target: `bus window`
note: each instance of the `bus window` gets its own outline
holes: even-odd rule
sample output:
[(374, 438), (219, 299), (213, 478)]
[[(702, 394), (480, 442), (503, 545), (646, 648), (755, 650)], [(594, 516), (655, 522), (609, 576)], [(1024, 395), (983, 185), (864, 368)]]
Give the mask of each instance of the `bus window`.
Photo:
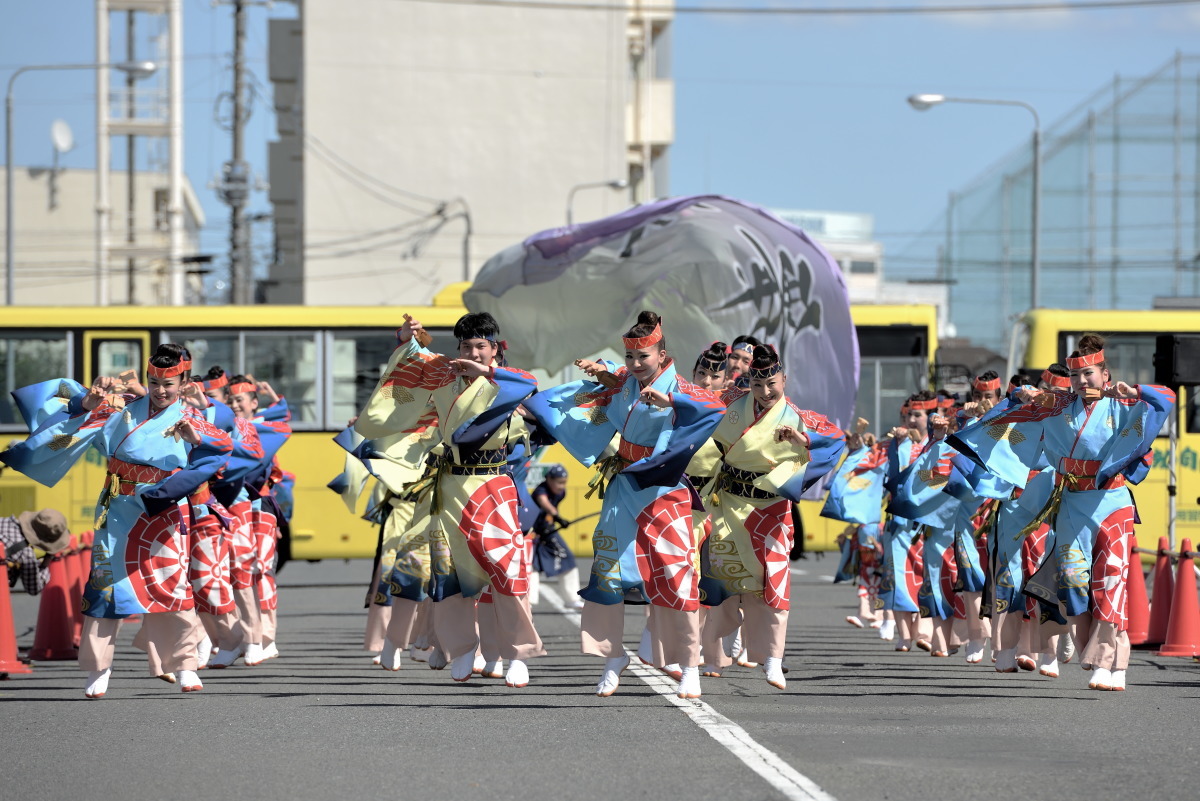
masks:
[(11, 391), (31, 384), (56, 378), (70, 377), (73, 373), (69, 360), (68, 334), (6, 333), (0, 334), (0, 426), (7, 430), (24, 430), (23, 422), (16, 410), (10, 395)]
[(127, 370), (133, 370), (142, 373), (145, 359), (142, 353), (142, 342), (138, 340), (103, 340), (96, 343), (97, 347), (94, 358), (95, 372), (97, 376), (116, 376)]
[(202, 379), (211, 366), (220, 366), (231, 376), (239, 372), (240, 367), (239, 350), (239, 338), (236, 333), (212, 332), (174, 332), (163, 332), (163, 342), (175, 342), (187, 348), (192, 355), (193, 365), (193, 374)]
[(264, 333), (245, 331), (244, 338), (243, 372), (253, 376), (256, 380), (269, 382), (276, 392), (286, 397), (292, 415), (291, 426), (297, 429), (316, 429), (322, 426), (322, 406), (318, 376), (320, 361), (318, 337), (315, 332)]
[(386, 365), (397, 344), (394, 330), (364, 332), (336, 331), (330, 334), (328, 374), (332, 383), (330, 387), (330, 413), (325, 426), (330, 429), (340, 428), (363, 409), (377, 385), (382, 370)]
[(880, 434), (899, 424), (899, 409), (909, 396), (928, 386), (925, 374), (924, 360), (915, 359), (890, 359), (861, 357), (860, 382), (855, 408), (855, 416), (867, 419), (871, 424), (871, 430)]

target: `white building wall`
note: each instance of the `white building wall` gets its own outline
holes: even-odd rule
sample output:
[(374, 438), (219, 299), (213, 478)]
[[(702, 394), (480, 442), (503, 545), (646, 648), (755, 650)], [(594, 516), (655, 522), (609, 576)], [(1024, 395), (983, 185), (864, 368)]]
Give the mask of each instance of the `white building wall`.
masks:
[[(62, 169), (52, 181), (57, 184), (56, 205), (51, 207), (52, 176), (48, 167), (18, 167), (14, 175), (14, 305), (74, 306), (93, 305), (96, 299), (96, 240), (95, 171), (90, 169)], [(167, 191), (167, 173), (138, 172), (135, 179), (135, 243), (160, 249), (165, 253), (169, 242), (164, 208), (155, 208), (155, 193)], [(139, 259), (135, 263), (134, 299), (139, 306), (169, 303), (165, 259)], [(113, 210), (110, 240), (115, 246), (126, 243), (127, 173), (115, 170), (110, 177), (110, 196)], [(197, 253), (199, 232), (205, 221), (202, 210), (185, 177), (184, 196), (184, 255)], [(129, 303), (126, 259), (113, 258), (110, 271), (110, 290), (113, 306)], [(0, 196), (0, 236), (3, 236), (4, 200)], [(195, 278), (188, 297), (200, 297)], [(5, 169), (0, 167), (0, 183), (5, 179)]]
[[(330, 304), (425, 304), (445, 285), (471, 276), (489, 256), (537, 231), (565, 224), (567, 195), (575, 184), (630, 178), (630, 149), (627, 106), (631, 100), (629, 29), (626, 13), (364, 0), (304, 0), (298, 24), (272, 28), (272, 77), (296, 73), (284, 95), (291, 100), (293, 120), (281, 121), (280, 145), (272, 150), (272, 198), (286, 223), (279, 230), (282, 263), (273, 270), (266, 295), (270, 301)], [(630, 193), (604, 187), (579, 190), (572, 205), (576, 222), (613, 214), (629, 205)], [(653, 120), (671, 120), (674, 103), (666, 89), (656, 93)], [(472, 223), (469, 258), (464, 264), (462, 204), (464, 200)], [(299, 181), (276, 173), (287, 165), (301, 174)], [(297, 184), (300, 198), (274, 187)], [(657, 137), (671, 128), (655, 121)], [(294, 72), (285, 65), (289, 56), (300, 65)], [(297, 129), (291, 147), (285, 125)], [(285, 114), (277, 88), (276, 109)]]

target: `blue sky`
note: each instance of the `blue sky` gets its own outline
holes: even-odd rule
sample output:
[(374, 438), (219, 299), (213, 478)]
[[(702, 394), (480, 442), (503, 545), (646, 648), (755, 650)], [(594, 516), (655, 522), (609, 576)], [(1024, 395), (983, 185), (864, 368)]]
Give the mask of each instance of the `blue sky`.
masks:
[[(796, 17), (677, 16), (674, 27), (673, 60), (677, 114), (670, 187), (673, 194), (718, 192), (768, 206), (865, 212), (875, 215), (877, 234), (891, 254), (938, 216), (948, 194), (1010, 151), (1028, 142), (1032, 119), (1022, 110), (958, 105), (917, 113), (904, 102), (908, 94), (924, 92), (1024, 100), (1036, 106), (1046, 127), (1118, 73), (1135, 77), (1160, 66), (1177, 51), (1200, 53), (1200, 5), (1170, 7), (940, 16)], [(209, 216), (201, 248), (224, 254), (228, 212), (207, 186), (229, 155), (229, 135), (213, 122), (214, 102), (228, 86), (233, 11), (205, 0), (185, 0), (186, 170)], [(94, 162), (94, 81), (88, 72), (22, 75), (16, 87), (16, 163), (43, 164), (50, 162), (49, 125), (58, 116), (72, 125), (79, 146), (63, 160), (67, 167), (90, 167)], [(89, 0), (55, 0), (51, 2), (5, 3), (0, 13), (0, 80), (24, 64), (91, 61), (94, 57), (94, 4)], [(296, 13), (289, 3), (277, 3), (274, 9), (254, 8), (250, 12), (249, 66), (266, 85), (266, 18)], [(266, 142), (274, 131), (268, 98), (259, 98), (248, 131), (248, 159), (266, 177)], [(913, 5), (917, 0), (854, 0), (855, 5)], [(805, 5), (794, 0), (750, 0), (749, 4)], [(251, 211), (269, 211), (264, 193), (251, 202)], [(738, 0), (688, 0), (688, 4), (733, 5)], [(818, 0), (807, 5), (835, 6), (834, 0)]]

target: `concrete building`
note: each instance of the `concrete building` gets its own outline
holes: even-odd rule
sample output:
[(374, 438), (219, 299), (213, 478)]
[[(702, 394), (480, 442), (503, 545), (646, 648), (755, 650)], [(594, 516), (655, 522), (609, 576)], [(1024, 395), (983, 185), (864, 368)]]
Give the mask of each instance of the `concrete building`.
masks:
[[(52, 169), (48, 167), (18, 167), (14, 177), (14, 300), (16, 305), (95, 305), (97, 297), (96, 172), (92, 169)], [(168, 200), (168, 175), (160, 172), (138, 172), (134, 184), (134, 228), (136, 248), (120, 251), (122, 256), (109, 262), (109, 295), (112, 304), (158, 305), (170, 303), (170, 284), (165, 256), (170, 246), (167, 214)], [(199, 246), (199, 230), (205, 223), (204, 213), (186, 177), (182, 187), (182, 254), (195, 254)], [(126, 241), (127, 173), (118, 170), (110, 174), (108, 195), (114, 208), (122, 210), (109, 230), (114, 252)], [(184, 299), (191, 304), (203, 297), (198, 276), (189, 275)], [(3, 200), (0, 196), (0, 231), (4, 223)], [(131, 267), (127, 256), (132, 252), (135, 256)], [(4, 168), (0, 168), (0, 182), (4, 181)], [(137, 254), (160, 254), (154, 258)]]
[[(298, 19), (271, 21), (269, 57), (280, 138), (270, 146), (269, 171), (279, 256), (264, 290), (269, 303), (423, 305), (448, 284), (470, 278), (486, 258), (534, 232), (565, 224), (569, 194), (575, 221), (598, 218), (668, 192), (668, 154), (673, 135), (673, 85), (669, 77), (671, 14), (656, 0), (653, 12), (641, 13), (638, 1), (621, 10), (516, 7), (359, 0), (300, 0)], [(605, 183), (625, 180), (629, 188), (614, 191)]]

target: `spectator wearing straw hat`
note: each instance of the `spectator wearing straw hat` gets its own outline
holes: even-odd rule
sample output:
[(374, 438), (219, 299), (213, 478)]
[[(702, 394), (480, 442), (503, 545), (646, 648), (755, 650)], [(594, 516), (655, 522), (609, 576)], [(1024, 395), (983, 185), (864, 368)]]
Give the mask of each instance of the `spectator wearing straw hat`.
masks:
[[(50, 556), (66, 548), (69, 542), (70, 534), (66, 519), (60, 512), (52, 509), (44, 509), (37, 512), (27, 511), (15, 516), (0, 518), (0, 542), (4, 545), (10, 570), (9, 575), (10, 587), (14, 586), (19, 572), (26, 592), (32, 596), (40, 593), (48, 581)], [(40, 561), (34, 551), (35, 546), (46, 553)]]

